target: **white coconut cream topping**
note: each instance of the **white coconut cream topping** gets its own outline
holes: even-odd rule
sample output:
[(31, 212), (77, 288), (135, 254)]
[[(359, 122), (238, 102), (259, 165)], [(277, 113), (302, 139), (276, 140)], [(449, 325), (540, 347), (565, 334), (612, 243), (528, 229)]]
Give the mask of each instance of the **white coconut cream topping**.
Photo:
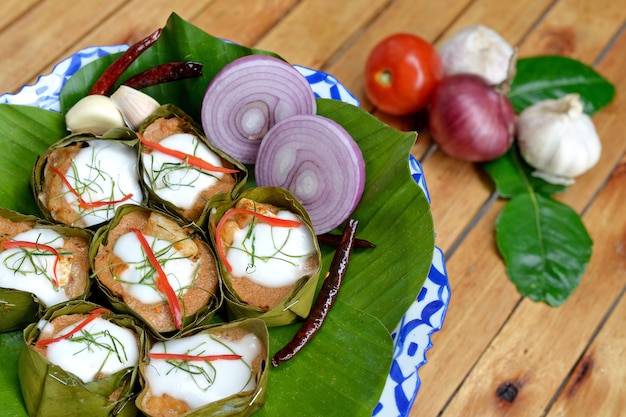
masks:
[(136, 154), (133, 148), (113, 141), (101, 140), (90, 140), (87, 146), (78, 152), (65, 176), (72, 188), (81, 196), (82, 200), (88, 203), (115, 202), (109, 205), (98, 205), (90, 207), (81, 207), (78, 197), (64, 184), (63, 188), (65, 200), (80, 213), (83, 220), (87, 226), (92, 226), (111, 219), (117, 207), (123, 204), (140, 204), (142, 200), (142, 191), (138, 179)]
[[(63, 253), (60, 249), (65, 244), (62, 236), (53, 230), (36, 227), (16, 235), (12, 240), (16, 241), (29, 242), (42, 245), (40, 248), (22, 247), (8, 248), (0, 253), (0, 287), (24, 291), (32, 293), (47, 307), (69, 300), (62, 286), (68, 283), (71, 267), (71, 254)], [(45, 249), (45, 245), (54, 248), (59, 256), (53, 252)], [(54, 285), (55, 278), (59, 287)]]
[[(67, 338), (51, 343), (47, 348), (46, 356), (50, 362), (75, 375), (84, 382), (91, 382), (98, 374), (109, 375), (126, 368), (134, 366), (138, 363), (139, 353), (138, 345), (134, 334), (128, 329), (121, 327), (102, 318), (96, 318), (84, 328)], [(79, 323), (63, 328), (55, 337), (71, 332)], [(51, 331), (45, 327), (44, 331)], [(46, 327), (53, 326), (49, 323)]]
[[(229, 247), (226, 257), (232, 268), (232, 275), (238, 277), (245, 277), (258, 284), (268, 287), (277, 288), (291, 285), (307, 273), (307, 261), (316, 251), (313, 238), (309, 228), (304, 225), (294, 228), (274, 226), (261, 222), (253, 222), (250, 226), (237, 230), (234, 234), (233, 244)], [(286, 210), (282, 210), (277, 213), (278, 218), (293, 220), (301, 220), (294, 214)]]
[(256, 383), (251, 366), (252, 362), (262, 352), (262, 342), (253, 334), (249, 333), (236, 341), (221, 339), (204, 333), (191, 336), (157, 343), (149, 351), (161, 353), (165, 352), (197, 356), (239, 354), (242, 359), (220, 359), (208, 361), (196, 360), (186, 361), (167, 359), (151, 359), (144, 373), (149, 389), (154, 396), (161, 396), (167, 394), (175, 398), (186, 401), (193, 409), (235, 394), (252, 390), (256, 387)]
[[(144, 253), (140, 242), (135, 233), (129, 232), (119, 237), (114, 246), (113, 251), (128, 267), (118, 278), (122, 283), (126, 292), (145, 304), (151, 304), (165, 301), (166, 297), (156, 289), (155, 284), (156, 275), (154, 269)], [(176, 294), (184, 294), (192, 284), (196, 276), (199, 265), (197, 261), (193, 261), (176, 250), (172, 242), (150, 236), (145, 237), (162, 267), (172, 288)]]
[[(142, 153), (142, 161), (144, 168), (144, 181), (148, 183), (158, 196), (180, 208), (187, 209), (191, 208), (201, 192), (213, 186), (223, 177), (224, 173), (205, 171), (187, 164), (177, 158), (156, 150), (149, 153)], [(194, 135), (186, 133), (180, 133), (167, 137), (158, 143), (164, 147), (195, 156), (215, 166), (223, 166), (220, 157), (212, 151)]]

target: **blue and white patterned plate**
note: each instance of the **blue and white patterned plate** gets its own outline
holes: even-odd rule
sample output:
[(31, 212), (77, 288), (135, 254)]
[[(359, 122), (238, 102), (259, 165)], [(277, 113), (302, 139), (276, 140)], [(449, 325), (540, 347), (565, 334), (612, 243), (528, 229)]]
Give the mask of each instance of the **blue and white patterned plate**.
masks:
[[(407, 417), (421, 384), (418, 371), (426, 362), (426, 351), (432, 347), (430, 336), (442, 327), (450, 297), (450, 290), (443, 253), (439, 248), (435, 247), (432, 264), (423, 288), (392, 334), (394, 342), (394, 355), (391, 369), (379, 401), (371, 416), (378, 417)], [(59, 94), (66, 81), (82, 66), (102, 56), (126, 50), (127, 44), (101, 47), (90, 47), (82, 50), (56, 65), (51, 74), (41, 76), (34, 85), (25, 86), (16, 94), (5, 94), (0, 97), (0, 103), (28, 105), (59, 112)], [(358, 100), (332, 75), (299, 66), (295, 66), (308, 80), (317, 97), (336, 99), (359, 106)], [(422, 189), (431, 202), (421, 164), (411, 155), (409, 161), (411, 176)]]

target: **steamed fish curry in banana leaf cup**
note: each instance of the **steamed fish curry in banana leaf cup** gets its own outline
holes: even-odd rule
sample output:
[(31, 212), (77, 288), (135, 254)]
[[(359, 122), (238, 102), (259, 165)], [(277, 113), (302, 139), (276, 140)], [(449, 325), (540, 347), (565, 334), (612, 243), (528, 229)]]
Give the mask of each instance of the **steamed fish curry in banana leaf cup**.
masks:
[(24, 332), (24, 345), (18, 357), (18, 375), (25, 406), (30, 416), (61, 417), (83, 416), (98, 417), (131, 417), (136, 415), (137, 410), (134, 404), (134, 389), (138, 376), (138, 366), (142, 346), (146, 343), (144, 331), (132, 316), (116, 315), (96, 304), (82, 301), (49, 309), (40, 322), (29, 325)]
[(150, 197), (150, 205), (197, 223), (209, 199), (215, 195), (222, 193), (234, 195), (244, 186), (247, 178), (247, 170), (245, 166), (215, 147), (202, 135), (200, 127), (190, 117), (174, 105), (163, 105), (143, 123), (139, 131), (140, 143), (140, 162), (143, 180)]
[(96, 231), (90, 251), (93, 272), (96, 281), (116, 310), (133, 314), (146, 324), (154, 335), (163, 336), (171, 332), (177, 332), (208, 320), (221, 304), (221, 292), (219, 288), (219, 273), (215, 256), (199, 229), (193, 225), (184, 225), (171, 216), (153, 209), (131, 205), (121, 207), (109, 224)]
[(137, 139), (134, 132), (125, 128), (110, 129), (101, 138), (88, 133), (70, 135), (50, 147), (36, 162), (34, 167), (32, 181), (35, 198), (43, 214), (53, 221), (73, 226), (94, 229), (110, 220), (113, 216), (117, 207), (126, 204), (144, 204), (145, 199), (138, 173)]
[(91, 282), (90, 277), (89, 247), (92, 234), (88, 231), (63, 225), (56, 225), (32, 215), (25, 215), (6, 209), (0, 209), (0, 300), (0, 331), (18, 330), (37, 320), (40, 313), (46, 308), (75, 299), (83, 299), (88, 296)]
[(220, 264), (225, 290), (226, 306), (231, 317), (260, 317), (270, 326), (285, 325), (308, 316), (314, 298), (321, 267), (321, 252), (307, 213), (289, 191), (278, 187), (257, 187), (244, 190), (235, 201), (216, 198), (209, 203), (209, 230)]
[(153, 344), (140, 365), (141, 379), (143, 388), (136, 401), (138, 408), (148, 417), (169, 417), (250, 416), (264, 404), (268, 372), (268, 332), (265, 323), (259, 319), (245, 319), (228, 323), (194, 330), (179, 338), (162, 341)]

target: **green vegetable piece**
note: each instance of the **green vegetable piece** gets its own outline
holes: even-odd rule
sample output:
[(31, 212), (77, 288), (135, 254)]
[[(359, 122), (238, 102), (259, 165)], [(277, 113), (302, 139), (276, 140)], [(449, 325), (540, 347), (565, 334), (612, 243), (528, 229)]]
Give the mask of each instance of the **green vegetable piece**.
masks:
[[(24, 291), (7, 288), (0, 288), (0, 328), (0, 332), (5, 332), (15, 330), (22, 330), (29, 324), (38, 320), (44, 312), (47, 306), (32, 293)], [(46, 229), (51, 229), (66, 238), (75, 237), (83, 239), (88, 246), (93, 235), (90, 231), (82, 229), (49, 222), (36, 216), (23, 214), (7, 209), (0, 207), (0, 218), (4, 219), (17, 223), (23, 222), (33, 224), (31, 226)], [(83, 300), (91, 295), (91, 279), (87, 274), (81, 277), (75, 277), (83, 279), (84, 285), (83, 290), (71, 298), (74, 300)]]
[[(143, 134), (150, 124), (161, 118), (166, 119), (175, 118), (184, 122), (181, 128), (184, 132), (196, 136), (198, 140), (223, 159), (231, 163), (238, 172), (234, 174), (235, 184), (229, 194), (234, 197), (246, 184), (248, 173), (247, 167), (230, 156), (221, 150), (213, 146), (203, 134), (201, 126), (182, 110), (176, 106), (167, 104), (160, 107), (147, 119), (141, 125), (139, 132)], [(152, 186), (147, 180), (147, 172), (150, 168), (145, 165), (140, 156), (139, 165), (143, 173), (144, 187), (149, 197), (149, 206), (177, 217), (185, 218), (184, 214), (184, 210), (169, 201), (165, 200), (157, 195)], [(206, 227), (206, 216), (199, 216), (202, 218), (188, 218), (187, 220), (195, 222), (201, 228)], [(175, 165), (172, 169), (178, 169)]]
[(508, 96), (517, 114), (530, 105), (545, 99), (556, 99), (570, 93), (578, 93), (585, 105), (584, 109), (585, 113), (592, 115), (610, 103), (615, 95), (615, 86), (590, 67), (585, 64), (574, 59), (560, 56), (549, 55), (522, 59), (518, 59), (516, 74), (513, 80)]
[(541, 194), (535, 193), (525, 193), (514, 196), (507, 204), (496, 221), (496, 239), (497, 245), (506, 263), (508, 276), (516, 286), (521, 295), (526, 296), (535, 301), (541, 301), (551, 306), (558, 306), (566, 301), (579, 284), (591, 256), (592, 241), (578, 214), (569, 207)]
[(0, 174), (4, 180), (0, 182), (0, 206), (20, 212), (41, 215), (36, 202), (30, 192), (30, 179), (33, 166), (39, 154), (43, 153), (46, 148), (67, 134), (63, 116), (58, 113), (28, 106), (0, 104), (0, 146), (3, 151), (0, 154)]
[[(268, 373), (269, 359), (268, 355), (269, 343), (268, 329), (262, 319), (251, 318), (197, 328), (185, 333), (181, 337), (191, 336), (201, 333), (212, 335), (224, 335), (229, 333), (234, 334), (239, 331), (254, 334), (263, 346), (261, 354), (262, 360), (258, 370), (253, 376), (256, 384), (254, 389), (241, 392), (190, 410), (183, 415), (187, 417), (219, 416), (224, 417), (247, 417), (254, 414), (265, 404), (268, 381)], [(144, 378), (142, 389), (135, 402), (139, 410), (147, 413), (149, 409), (145, 400), (150, 388)], [(147, 355), (151, 348), (147, 347), (145, 356), (140, 366), (140, 372), (144, 375), (146, 367), (150, 366)], [(174, 362), (173, 367), (177, 373), (186, 372), (183, 364)], [(190, 378), (202, 380), (202, 375), (191, 375)], [(212, 352), (205, 352), (208, 356)]]
[[(225, 304), (230, 317), (239, 318), (252, 317), (261, 319), (270, 327), (286, 325), (307, 317), (314, 301), (317, 285), (320, 278), (322, 262), (320, 248), (315, 239), (316, 260), (317, 268), (309, 274), (304, 275), (298, 279), (290, 293), (275, 306), (267, 310), (258, 307), (243, 301), (233, 285), (233, 279), (222, 258), (217, 248), (216, 251), (225, 290)], [(303, 207), (288, 190), (277, 187), (255, 187), (244, 190), (235, 201), (224, 194), (216, 196), (208, 202), (207, 210), (210, 214), (208, 218), (210, 237), (214, 247), (218, 247), (216, 241), (221, 238), (215, 235), (220, 231), (215, 228), (223, 216), (231, 209), (235, 208), (236, 203), (241, 199), (246, 198), (258, 203), (269, 204), (297, 215), (304, 225), (308, 227), (312, 235), (315, 235), (309, 216)]]
[[(29, 415), (37, 415), (55, 417), (68, 417), (89, 415), (94, 417), (115, 415), (122, 417), (132, 417), (138, 413), (133, 401), (133, 390), (139, 374), (139, 365), (125, 369), (100, 379), (85, 383), (78, 377), (53, 364), (32, 347), (31, 342), (40, 333), (36, 322), (26, 328), (24, 332), (24, 344), (19, 354), (17, 367), (21, 389)], [(62, 307), (49, 309), (43, 319), (50, 320), (61, 315), (74, 314), (87, 314), (99, 306), (94, 303), (82, 302), (71, 302)], [(144, 330), (130, 317), (112, 315), (108, 320), (120, 326), (130, 329), (138, 335), (140, 347), (146, 342)], [(111, 394), (117, 391), (116, 399), (110, 399)]]
[[(383, 385), (388, 375), (393, 346), (390, 334), (409, 307), (414, 303), (431, 266), (434, 247), (433, 220), (426, 195), (410, 177), (408, 154), (417, 137), (414, 132), (401, 132), (391, 128), (367, 112), (352, 105), (333, 100), (319, 99), (318, 114), (331, 118), (341, 124), (359, 144), (367, 166), (366, 188), (354, 215), (360, 222), (359, 237), (375, 243), (377, 248), (353, 252), (349, 271), (332, 313), (333, 320), (326, 322), (323, 329), (307, 347), (307, 362), (315, 364), (316, 380), (311, 382), (311, 371), (291, 363), (280, 369), (270, 369), (267, 403), (256, 415), (289, 415), (289, 409), (305, 410), (311, 415), (333, 415), (333, 411), (340, 410), (347, 415), (370, 415), (379, 400)], [(168, 61), (180, 60), (189, 54), (203, 57), (203, 77), (152, 87), (146, 92), (157, 97), (160, 103), (174, 103), (194, 118), (198, 115), (199, 100), (213, 71), (244, 52), (243, 47), (211, 37), (172, 13), (160, 39), (128, 71), (128, 77), (140, 70)], [(85, 94), (106, 65), (97, 60), (95, 66), (88, 65), (75, 74), (62, 90), (61, 107), (66, 108)], [(62, 116), (40, 110), (37, 114), (55, 115), (59, 128), (54, 138), (35, 130), (35, 144), (40, 152), (65, 134)], [(270, 329), (271, 346), (280, 346), (290, 340), (299, 324)], [(38, 209), (27, 186), (16, 188), (15, 197), (0, 199), (4, 205), (29, 200), (34, 211)], [(384, 340), (375, 347), (373, 343), (349, 344), (340, 342), (337, 338), (342, 333), (351, 333), (363, 340)], [(23, 176), (28, 177), (32, 167), (26, 166), (19, 170), (8, 169), (12, 174), (5, 179), (13, 183)], [(25, 143), (27, 132), (3, 138), (14, 147)], [(41, 117), (24, 117), (18, 126), (37, 126)], [(11, 381), (0, 380), (0, 400), (3, 392), (13, 392)], [(18, 416), (25, 415), (21, 408), (11, 407), (17, 400), (12, 396), (12, 402), (1, 402)], [(323, 251), (324, 271), (331, 260), (333, 249), (324, 247)], [(0, 350), (1, 359), (15, 364), (15, 356)], [(352, 364), (368, 362), (365, 368)], [(319, 384), (315, 390), (309, 389), (312, 384)]]

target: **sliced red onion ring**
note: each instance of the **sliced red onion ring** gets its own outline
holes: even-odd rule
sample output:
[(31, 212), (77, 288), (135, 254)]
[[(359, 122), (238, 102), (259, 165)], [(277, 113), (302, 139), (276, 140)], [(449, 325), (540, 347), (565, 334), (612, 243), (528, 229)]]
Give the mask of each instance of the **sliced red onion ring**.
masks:
[(201, 114), (202, 124), (206, 135), (211, 143), (242, 163), (254, 163), (261, 142), (264, 136), (275, 123), (289, 117), (300, 114), (314, 114), (316, 110), (315, 96), (306, 78), (288, 63), (277, 58), (263, 55), (250, 55), (235, 60), (225, 66), (214, 78), (209, 85), (203, 100)]
[(333, 120), (318, 115), (297, 115), (275, 124), (269, 131), (260, 145), (255, 167), (255, 177), (258, 186), (277, 186), (289, 190), (306, 209), (310, 217), (315, 233), (319, 235), (333, 230), (349, 217), (356, 207), (362, 195), (365, 182), (365, 164), (360, 148), (346, 130)]

